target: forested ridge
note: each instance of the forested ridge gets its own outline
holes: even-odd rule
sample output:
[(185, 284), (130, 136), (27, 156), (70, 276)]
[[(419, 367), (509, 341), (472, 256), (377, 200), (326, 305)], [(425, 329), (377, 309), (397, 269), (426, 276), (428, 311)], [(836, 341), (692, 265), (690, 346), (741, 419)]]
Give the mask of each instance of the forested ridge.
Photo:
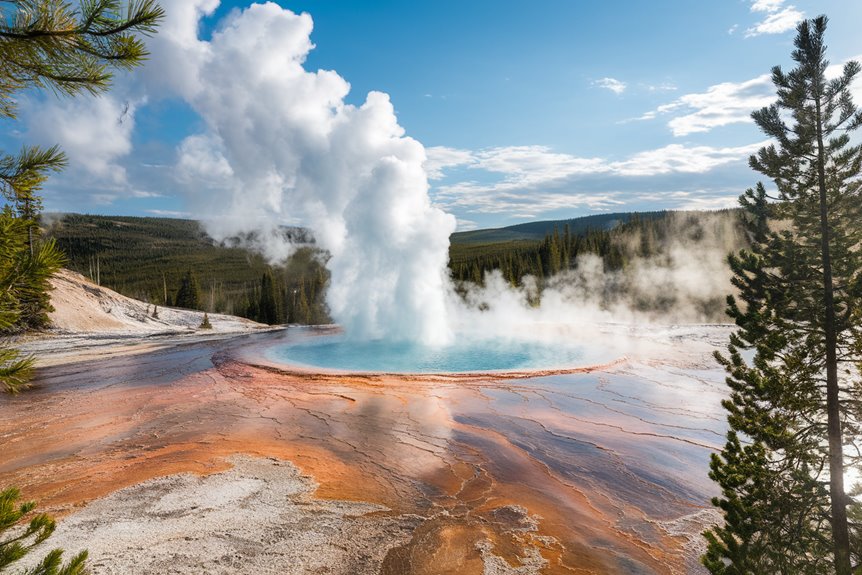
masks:
[[(239, 246), (240, 237), (231, 242), (218, 243), (209, 237), (197, 221), (170, 218), (65, 214), (45, 219), (43, 227), (45, 235), (54, 239), (67, 258), (67, 267), (84, 275), (93, 281), (129, 296), (158, 305), (182, 305), (188, 301), (177, 301), (184, 279), (190, 271), (196, 285), (193, 308), (237, 315), (273, 324), (290, 322), (308, 324), (329, 322), (323, 302), (323, 292), (327, 279), (321, 253), (311, 245), (300, 248), (285, 265), (271, 265), (260, 255)], [(284, 228), (285, 236), (303, 240), (303, 231), (296, 228)]]
[[(271, 265), (260, 255), (244, 247), (240, 237), (223, 243), (215, 242), (197, 221), (171, 218), (66, 214), (47, 217), (42, 226), (46, 236), (54, 239), (67, 258), (67, 266), (94, 281), (129, 296), (160, 305), (176, 305), (233, 314), (269, 323), (328, 323), (324, 294), (328, 277), (325, 267), (325, 255), (308, 242), (308, 234), (300, 228), (284, 228), (285, 235), (306, 243), (283, 265)], [(686, 244), (696, 259), (698, 248), (721, 243), (720, 257), (747, 244), (739, 224), (737, 209), (709, 212), (662, 212), (615, 214), (549, 222), (534, 222), (513, 227), (516, 233), (546, 231), (542, 239), (475, 243), (481, 229), (468, 236), (453, 233), (450, 251), (450, 269), (457, 286), (469, 281), (481, 286), (487, 273), (497, 269), (512, 286), (520, 285), (525, 275), (534, 277), (540, 292), (550, 278), (578, 267), (581, 256), (597, 256), (607, 272), (624, 272), (636, 262), (662, 260), (675, 245)], [(190, 271), (195, 284), (191, 301), (181, 287)], [(709, 303), (718, 321), (722, 319), (723, 300)]]

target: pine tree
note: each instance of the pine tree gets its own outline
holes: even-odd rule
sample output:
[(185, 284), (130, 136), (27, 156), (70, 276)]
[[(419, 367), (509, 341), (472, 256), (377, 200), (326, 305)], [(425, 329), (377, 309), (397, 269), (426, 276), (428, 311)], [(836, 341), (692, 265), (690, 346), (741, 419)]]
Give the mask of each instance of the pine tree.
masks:
[[(163, 16), (163, 11), (151, 0), (135, 1), (123, 15), (117, 1), (83, 2), (77, 12), (69, 4), (57, 1), (16, 0), (2, 3), (0, 12), (0, 117), (14, 120), (16, 112), (16, 93), (33, 88), (49, 88), (62, 95), (72, 95), (82, 92), (98, 93), (109, 87), (111, 67), (130, 68), (140, 63), (145, 55), (143, 44), (134, 34), (149, 33)], [(49, 308), (48, 279), (61, 264), (61, 258), (52, 241), (39, 245), (33, 234), (41, 203), (37, 194), (49, 172), (61, 169), (66, 163), (65, 157), (56, 146), (46, 149), (26, 146), (16, 155), (0, 154), (0, 194), (6, 202), (0, 223), (0, 332), (44, 325)], [(31, 363), (10, 349), (0, 346), (0, 384), (8, 391), (18, 390), (26, 382)]]
[(174, 306), (189, 309), (200, 309), (200, 303), (201, 299), (199, 283), (195, 275), (191, 270), (187, 270), (186, 274), (183, 276), (174, 301)]
[(199, 325), (199, 329), (212, 329), (213, 327), (208, 317), (208, 313), (206, 311), (203, 316), (201, 324)]
[(303, 283), (300, 287), (298, 298), (298, 323), (307, 325), (311, 323), (311, 312), (309, 303)]
[[(0, 211), (0, 333), (20, 330), (28, 324), (21, 320), (22, 313), (35, 303), (47, 296), (45, 291), (49, 279), (62, 265), (63, 257), (52, 241), (40, 243), (32, 254), (28, 244), (27, 221), (14, 216), (9, 208)], [(0, 389), (14, 393), (25, 387), (32, 371), (32, 359), (23, 357), (14, 349), (0, 346)]]
[(259, 317), (258, 321), (270, 325), (275, 325), (280, 323), (279, 318), (276, 287), (274, 279), (271, 272), (267, 271), (262, 275), (261, 282), (260, 296), (258, 310)]
[[(728, 310), (740, 329), (731, 339), (728, 357), (718, 356), (729, 372), (730, 399), (725, 402), (730, 430), (724, 451), (711, 462), (711, 476), (722, 487), (722, 496), (713, 502), (725, 511), (725, 523), (705, 534), (710, 545), (703, 561), (712, 573), (834, 573), (848, 575), (859, 562), (858, 524), (849, 529), (847, 507), (858, 515), (858, 504), (848, 498), (843, 484), (846, 457), (861, 464), (857, 449), (845, 455), (845, 445), (859, 446), (862, 384), (854, 368), (862, 363), (862, 252), (862, 145), (851, 145), (850, 133), (862, 126), (862, 114), (854, 105), (848, 88), (861, 67), (855, 61), (846, 64), (840, 77), (827, 81), (824, 37), (827, 19), (823, 16), (799, 24), (792, 56), (798, 67), (786, 74), (776, 66), (771, 74), (778, 93), (777, 103), (751, 114), (758, 126), (778, 144), (765, 147), (749, 160), (752, 168), (773, 180), (778, 191), (775, 204), (768, 204), (766, 189), (760, 184), (740, 199), (748, 215), (752, 249), (729, 258), (743, 305), (730, 297)], [(771, 212), (782, 222), (782, 232), (768, 225)], [(741, 350), (755, 350), (753, 362), (744, 361)]]
[[(0, 539), (0, 572), (27, 555), (33, 548), (47, 539), (55, 529), (55, 520), (44, 514), (37, 514), (30, 519), (26, 526), (4, 539)], [(62, 559), (62, 550), (56, 549), (47, 554), (33, 569), (26, 571), (27, 575), (83, 575), (87, 572), (86, 567), (87, 551), (81, 552), (63, 566)], [(0, 536), (17, 525), (34, 510), (35, 504), (31, 502), (17, 504), (21, 494), (15, 487), (0, 491)]]

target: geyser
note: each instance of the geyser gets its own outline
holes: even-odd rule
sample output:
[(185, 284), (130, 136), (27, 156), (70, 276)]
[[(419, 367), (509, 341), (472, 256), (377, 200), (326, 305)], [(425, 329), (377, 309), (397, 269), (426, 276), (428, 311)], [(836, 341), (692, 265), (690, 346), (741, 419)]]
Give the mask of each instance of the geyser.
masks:
[(205, 130), (187, 138), (180, 144), (178, 170), (192, 188), (207, 182), (208, 194), (189, 193), (189, 200), (215, 239), (254, 233), (257, 248), (275, 262), (292, 252), (278, 229), (286, 222), (310, 226), (318, 245), (328, 252), (331, 281), (326, 297), (332, 317), (352, 337), (363, 339), (386, 338), (438, 344), (451, 340), (445, 302), (448, 286), (447, 264), (449, 236), (455, 229), (455, 218), (430, 204), (425, 170), (426, 151), (418, 141), (405, 136), (386, 93), (370, 92), (359, 107), (345, 102), (351, 86), (334, 71), (307, 71), (303, 64), (311, 49), (312, 18), (307, 14), (296, 14), (273, 3), (256, 4), (227, 16), (207, 41), (197, 37), (200, 18), (216, 9), (217, 0), (194, 0), (194, 10), (184, 0), (169, 7), (166, 33), (153, 38), (153, 59), (165, 58), (186, 63), (187, 72), (176, 77), (173, 87), (204, 119)]
[(449, 240), (456, 220), (431, 204), (425, 170), (426, 153), (421, 143), (404, 135), (387, 94), (371, 91), (360, 105), (346, 103), (351, 85), (333, 70), (306, 71), (305, 61), (312, 48), (312, 19), (269, 2), (234, 11), (219, 22), (209, 39), (201, 39), (202, 20), (219, 6), (218, 0), (168, 0), (165, 27), (150, 42), (153, 64), (148, 69), (170, 72), (145, 76), (148, 94), (180, 96), (202, 118), (201, 131), (184, 139), (178, 148), (177, 175), (187, 186), (189, 205), (215, 239), (243, 236), (272, 261), (281, 261), (294, 250), (281, 233), (283, 223), (309, 226), (319, 247), (328, 251), (331, 279), (326, 296), (332, 317), (352, 340), (414, 342), (435, 347), (452, 344), (457, 335), (462, 344), (503, 334), (540, 335), (544, 325), (563, 324), (575, 330), (571, 335), (587, 342), (600, 331), (593, 327), (600, 322), (655, 319), (643, 303), (674, 300), (673, 309), (661, 311), (663, 320), (675, 322), (701, 317), (699, 306), (704, 294), (724, 296), (728, 288), (725, 246), (717, 244), (694, 255), (687, 249), (671, 249), (665, 258), (630, 262), (631, 273), (611, 273), (597, 256), (581, 256), (575, 269), (545, 280), (540, 307), (535, 307), (537, 283), (530, 277), (514, 288), (497, 273), (488, 274), (483, 286), (463, 286), (459, 294), (452, 288), (447, 266)]

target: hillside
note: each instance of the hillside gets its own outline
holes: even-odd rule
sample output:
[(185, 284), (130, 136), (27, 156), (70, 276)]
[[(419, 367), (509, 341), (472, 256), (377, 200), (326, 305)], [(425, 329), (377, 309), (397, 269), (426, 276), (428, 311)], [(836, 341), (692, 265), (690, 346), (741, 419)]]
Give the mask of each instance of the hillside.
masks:
[(582, 235), (589, 231), (610, 230), (621, 224), (629, 222), (635, 217), (645, 220), (662, 218), (668, 212), (629, 212), (625, 213), (598, 214), (569, 219), (528, 222), (500, 228), (475, 230), (463, 232), (456, 232), (450, 237), (452, 244), (488, 244), (504, 242), (541, 241), (548, 235), (553, 233), (554, 229), (561, 231), (568, 225), (571, 234)]
[[(98, 285), (108, 287), (124, 295), (159, 305), (170, 305), (174, 300), (182, 278), (188, 271), (193, 272), (200, 287), (200, 309), (257, 319), (263, 275), (271, 274), (274, 279), (278, 310), (276, 323), (323, 323), (327, 320), (322, 298), (322, 289), (326, 280), (326, 273), (313, 248), (302, 248), (284, 265), (274, 266), (265, 261), (260, 255), (239, 246), (240, 240), (219, 244), (209, 237), (197, 221), (171, 218), (62, 214), (45, 217), (45, 235), (54, 239), (67, 258), (66, 267), (83, 275)], [(285, 228), (284, 235), (306, 242), (305, 232), (297, 228)]]
[[(203, 318), (203, 313), (194, 311), (154, 306), (128, 297), (93, 283), (80, 274), (64, 269), (51, 278), (51, 303), (54, 309), (49, 315), (54, 330), (61, 333), (78, 334), (83, 333), (148, 335), (181, 332), (193, 332), (198, 330)], [(211, 314), (208, 318), (212, 326), (211, 330), (200, 330), (205, 333), (224, 332), (242, 332), (268, 327), (246, 319), (222, 314)]]
[(221, 290), (230, 293), (251, 282), (256, 282), (267, 267), (262, 258), (243, 249), (218, 245), (206, 234), (197, 221), (180, 219), (118, 216), (98, 216), (67, 214), (52, 219), (46, 229), (47, 235), (56, 239), (58, 245), (68, 258), (67, 267), (84, 275), (95, 282), (136, 298), (164, 303), (164, 291), (175, 292), (181, 275), (188, 269), (194, 270), (204, 288), (209, 289), (213, 281), (217, 281)]

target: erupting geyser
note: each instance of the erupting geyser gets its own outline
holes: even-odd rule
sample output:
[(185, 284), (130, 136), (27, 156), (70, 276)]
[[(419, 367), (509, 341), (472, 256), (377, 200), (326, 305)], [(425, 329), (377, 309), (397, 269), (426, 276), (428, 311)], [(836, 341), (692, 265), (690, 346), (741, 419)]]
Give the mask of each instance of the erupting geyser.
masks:
[(207, 123), (204, 132), (187, 138), (180, 146), (179, 170), (191, 181), (210, 182), (208, 197), (189, 196), (215, 239), (254, 233), (259, 250), (275, 261), (291, 252), (278, 227), (289, 221), (310, 226), (318, 245), (329, 252), (331, 279), (327, 300), (333, 318), (353, 337), (364, 339), (388, 338), (440, 345), (451, 339), (446, 307), (448, 243), (456, 218), (431, 205), (423, 163), (426, 158), (422, 144), (404, 135), (387, 94), (372, 91), (360, 107), (344, 103), (351, 86), (334, 71), (306, 71), (303, 65), (311, 48), (312, 18), (269, 3), (234, 12), (208, 41), (197, 38), (199, 19), (219, 5), (211, 0), (195, 0), (193, 8), (167, 12), (174, 19), (154, 41), (153, 57), (186, 60), (190, 68), (173, 86)]
[[(631, 263), (634, 277), (617, 278), (607, 272), (599, 258), (580, 258), (576, 269), (545, 283), (541, 308), (536, 308), (535, 282), (514, 288), (497, 275), (486, 276), (484, 288), (471, 287), (464, 298), (453, 290), (447, 268), (449, 237), (455, 227), (455, 218), (430, 203), (423, 145), (404, 134), (387, 94), (371, 91), (360, 106), (345, 102), (351, 85), (334, 71), (306, 71), (305, 61), (312, 48), (312, 18), (307, 14), (296, 14), (273, 3), (256, 4), (226, 16), (208, 39), (199, 37), (200, 21), (216, 9), (219, 0), (175, 0), (168, 10), (164, 29), (150, 41), (154, 70), (170, 70), (169, 74), (147, 78), (147, 87), (179, 96), (203, 119), (203, 129), (180, 143), (176, 171), (187, 184), (189, 202), (216, 240), (242, 236), (273, 261), (283, 261), (295, 248), (285, 239), (281, 226), (287, 223), (309, 226), (319, 247), (328, 252), (331, 277), (326, 297), (332, 317), (352, 340), (363, 341), (382, 339), (440, 347), (461, 338), (475, 340), (499, 334), (542, 336), (548, 324), (567, 324), (582, 341), (589, 338), (584, 322), (633, 319), (641, 302), (672, 298), (677, 302), (667, 322), (698, 315), (697, 301), (707, 293), (723, 297), (728, 285), (722, 245), (694, 257), (686, 250), (671, 250), (668, 261)], [(610, 287), (626, 284), (636, 305), (628, 301), (599, 301)]]

